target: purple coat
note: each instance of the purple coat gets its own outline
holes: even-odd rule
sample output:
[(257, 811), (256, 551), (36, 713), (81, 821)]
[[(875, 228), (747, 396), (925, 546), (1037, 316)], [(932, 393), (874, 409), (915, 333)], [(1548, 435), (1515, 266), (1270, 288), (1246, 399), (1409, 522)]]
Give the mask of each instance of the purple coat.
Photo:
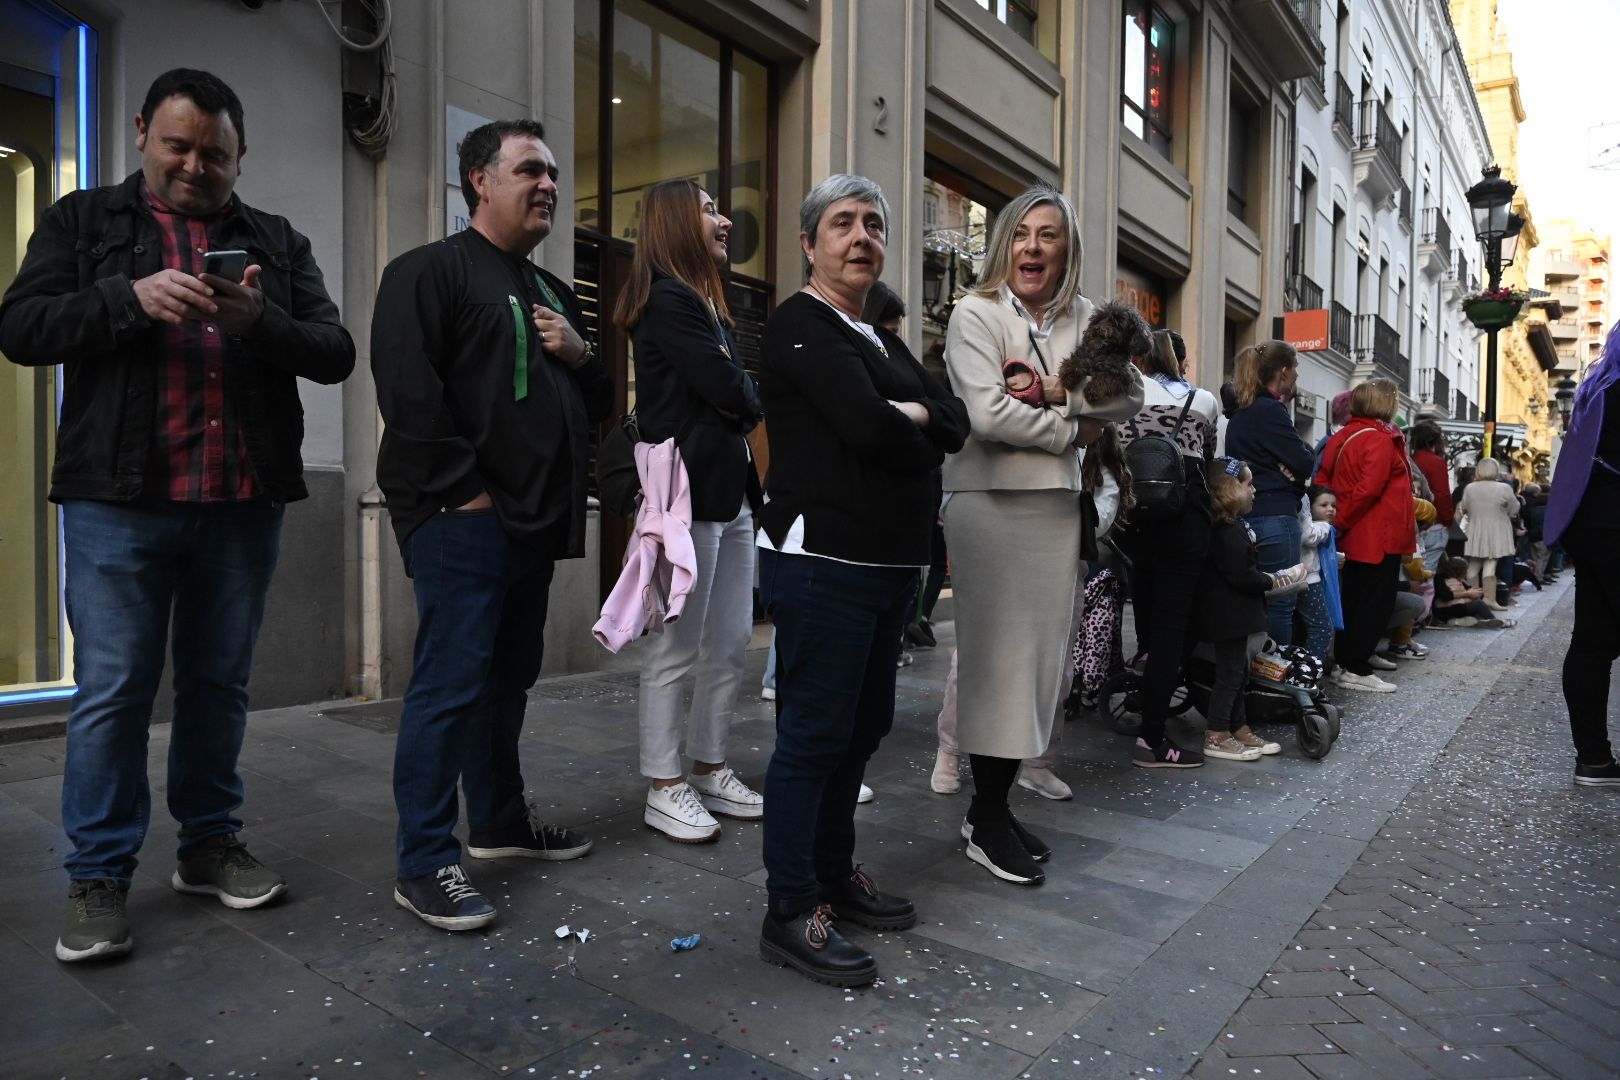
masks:
[(1620, 322), (1609, 331), (1601, 358), (1589, 370), (1577, 389), (1575, 404), (1559, 456), (1549, 499), (1544, 529), (1544, 542), (1550, 545), (1557, 543), (1571, 525), (1588, 486), (1605, 420), (1605, 391), (1620, 378)]

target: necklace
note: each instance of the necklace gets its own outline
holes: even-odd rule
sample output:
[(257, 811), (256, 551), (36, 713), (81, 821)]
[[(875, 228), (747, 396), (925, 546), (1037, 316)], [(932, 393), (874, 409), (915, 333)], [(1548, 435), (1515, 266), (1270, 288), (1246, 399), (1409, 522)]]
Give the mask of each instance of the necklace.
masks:
[(878, 336), (875, 329), (857, 319), (850, 316), (822, 292), (813, 281), (807, 281), (808, 288), (824, 303), (837, 313), (847, 323), (875, 346), (886, 358), (889, 354), (887, 350)]

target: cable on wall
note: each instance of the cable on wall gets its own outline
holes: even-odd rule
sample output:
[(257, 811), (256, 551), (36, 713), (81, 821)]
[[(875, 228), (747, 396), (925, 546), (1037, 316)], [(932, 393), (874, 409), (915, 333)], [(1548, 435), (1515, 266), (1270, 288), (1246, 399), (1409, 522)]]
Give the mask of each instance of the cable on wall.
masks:
[(344, 123), (351, 142), (366, 155), (375, 159), (383, 156), (393, 133), (397, 116), (397, 83), (391, 39), (392, 19), (391, 0), (356, 0), (370, 18), (376, 29), (371, 41), (357, 42), (348, 37), (327, 10), (329, 4), (341, 4), (341, 0), (313, 0), (342, 46), (355, 54), (375, 54), (378, 66), (378, 89), (376, 93), (344, 92), (343, 97)]

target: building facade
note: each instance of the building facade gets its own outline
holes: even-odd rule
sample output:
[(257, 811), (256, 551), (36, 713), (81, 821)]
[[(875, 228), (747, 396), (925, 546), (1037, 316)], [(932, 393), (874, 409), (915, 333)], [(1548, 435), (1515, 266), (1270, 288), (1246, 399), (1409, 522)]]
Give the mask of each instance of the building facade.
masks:
[(1600, 235), (1568, 218), (1546, 221), (1541, 232), (1542, 242), (1532, 261), (1533, 273), (1544, 290), (1559, 303), (1560, 312), (1551, 329), (1557, 349), (1557, 366), (1548, 376), (1554, 383), (1568, 376), (1580, 382), (1588, 368), (1600, 358), (1604, 340), (1611, 324), (1611, 237)]
[(1483, 278), (1465, 194), (1491, 156), (1490, 144), (1444, 0), (1316, 0), (1326, 46), (1326, 63), (1314, 77), (1300, 80), (1296, 106), (1299, 167), (1295, 171), (1284, 336), (1302, 350), (1298, 426), (1314, 435), (1325, 431), (1330, 398), (1366, 377), (1388, 377), (1400, 387), (1404, 414), (1477, 420), (1479, 369), (1477, 333), (1462, 315), (1461, 302)]
[[(368, 364), (371, 307), (380, 270), (397, 254), (467, 225), (455, 177), (455, 140), (484, 119), (529, 115), (543, 121), (562, 176), (558, 227), (535, 258), (576, 283), (602, 354), (617, 367), (621, 405), (636, 400), (627, 344), (602, 317), (629, 265), (644, 185), (678, 175), (700, 179), (733, 219), (731, 301), (751, 363), (769, 310), (803, 282), (796, 209), (811, 185), (834, 171), (864, 172), (884, 185), (894, 209), (885, 278), (908, 303), (907, 338), (920, 356), (939, 340), (955, 300), (973, 280), (995, 212), (1030, 182), (1058, 184), (1080, 207), (1086, 296), (1129, 296), (1152, 322), (1184, 333), (1197, 382), (1217, 386), (1239, 347), (1267, 336), (1285, 305), (1298, 169), (1296, 80), (1321, 68), (1320, 9), (1306, 0), (899, 0), (881, 4), (844, 0), (480, 0), (394, 0), (388, 48), (363, 52), (344, 47), (315, 4), (271, 4), (255, 10), (211, 0), (0, 0), (0, 92), (31, 94), (41, 127), (24, 133), (22, 112), (0, 108), (0, 146), (26, 142), (35, 174), (8, 187), (24, 226), (0, 239), (1, 288), (37, 211), (73, 187), (119, 180), (139, 166), (129, 122), (153, 76), (172, 65), (204, 66), (225, 75), (243, 98), (251, 137), (238, 192), (251, 204), (288, 215), (308, 236), (361, 353), (355, 375), (341, 387), (302, 386), (311, 499), (290, 507), (253, 685), (258, 706), (353, 694), (398, 695), (409, 673), (415, 606), (374, 480), (380, 425)], [(33, 419), (4, 464), (4, 530), (36, 541), (5, 581), (33, 581), (3, 648), (49, 662), (0, 670), (0, 708), (69, 693), (71, 645), (61, 613), (56, 512), (43, 501), (54, 419), (54, 374), (5, 366), (7, 406)], [(616, 572), (627, 525), (592, 513), (588, 558), (558, 568), (545, 670), (589, 671), (599, 660), (591, 635), (604, 577)], [(360, 4), (344, 5), (354, 44), (376, 35)], [(1438, 184), (1463, 170), (1425, 134)], [(1408, 70), (1395, 53), (1378, 52), (1376, 72), (1387, 81)], [(1323, 209), (1334, 183), (1318, 163)], [(1342, 183), (1347, 208), (1354, 189), (1348, 159)]]
[[(1555, 333), (1562, 329), (1561, 314), (1547, 297), (1534, 297), (1525, 318), (1498, 333), (1498, 422), (1524, 426), (1524, 444), (1511, 450), (1511, 459), (1526, 480), (1548, 470), (1556, 412), (1548, 387), (1548, 374), (1556, 365)], [(1498, 166), (1503, 176), (1516, 182), (1519, 176), (1519, 127), (1526, 119), (1510, 44), (1498, 21), (1497, 0), (1451, 0), (1451, 12)], [(1502, 285), (1523, 293), (1531, 290), (1531, 253), (1541, 241), (1527, 191), (1520, 185), (1511, 207), (1524, 221), (1511, 264), (1502, 269)], [(1482, 351), (1477, 401), (1485, 401), (1485, 367)]]

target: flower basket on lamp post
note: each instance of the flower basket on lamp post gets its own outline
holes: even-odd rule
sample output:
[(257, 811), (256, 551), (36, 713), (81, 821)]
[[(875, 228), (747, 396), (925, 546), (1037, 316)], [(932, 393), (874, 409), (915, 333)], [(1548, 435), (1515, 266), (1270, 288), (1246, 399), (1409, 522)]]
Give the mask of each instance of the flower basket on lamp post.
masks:
[(1498, 330), (1508, 327), (1514, 322), (1527, 298), (1526, 294), (1504, 288), (1493, 290), (1486, 290), (1465, 299), (1462, 306), (1465, 314), (1472, 324), (1482, 330)]

